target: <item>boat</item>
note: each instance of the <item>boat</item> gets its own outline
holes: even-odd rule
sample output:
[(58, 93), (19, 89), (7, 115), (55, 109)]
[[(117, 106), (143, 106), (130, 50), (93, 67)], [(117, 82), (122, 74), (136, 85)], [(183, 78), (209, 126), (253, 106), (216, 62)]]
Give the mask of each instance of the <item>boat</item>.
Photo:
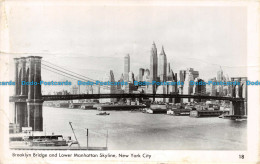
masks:
[(72, 141), (68, 141), (64, 139), (62, 135), (49, 135), (47, 136), (29, 136), (27, 140), (26, 140), (29, 144), (29, 146), (68, 146), (68, 143)]
[(95, 115), (110, 115), (110, 113), (105, 112), (101, 112), (97, 114)]
[[(9, 148), (13, 150), (107, 150), (108, 132), (107, 130), (106, 146), (104, 147), (89, 147), (88, 144), (88, 129), (86, 129), (87, 133), (87, 146), (80, 146), (80, 144), (78, 140), (77, 139), (76, 135), (72, 126), (72, 122), (69, 122), (70, 125), (75, 138), (75, 140), (72, 140), (69, 136), (68, 139), (64, 139), (62, 135), (53, 135), (55, 134), (47, 135), (39, 135), (34, 132), (31, 131), (29, 136), (27, 135), (22, 134), (18, 136), (12, 136), (16, 138), (10, 138)], [(76, 147), (71, 145), (79, 145)], [(32, 129), (31, 126), (30, 129)]]
[(167, 106), (164, 104), (151, 104), (149, 110), (148, 108), (147, 113), (152, 114), (166, 114), (167, 112)]
[(243, 118), (239, 119), (235, 119), (235, 121), (247, 121), (247, 119)]

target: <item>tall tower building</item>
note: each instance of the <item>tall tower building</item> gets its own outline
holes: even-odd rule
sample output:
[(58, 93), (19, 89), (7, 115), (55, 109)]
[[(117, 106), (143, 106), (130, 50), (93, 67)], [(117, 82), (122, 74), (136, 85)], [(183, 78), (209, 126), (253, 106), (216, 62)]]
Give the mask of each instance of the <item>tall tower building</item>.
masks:
[(130, 73), (129, 71), (129, 77), (128, 75), (129, 79), (128, 77), (130, 83), (134, 83), (135, 79), (134, 77), (134, 73), (131, 71)]
[(167, 64), (167, 60), (166, 55), (164, 51), (164, 49), (162, 46), (162, 50), (159, 56), (159, 65), (158, 69), (160, 80), (161, 81), (165, 81), (166, 79)]
[(130, 65), (130, 56), (128, 53), (124, 58), (124, 80), (128, 82), (129, 80)]
[[(100, 93), (103, 94), (115, 94), (117, 89), (117, 86), (115, 85), (105, 85), (101, 87), (100, 88)], [(103, 82), (104, 81), (116, 82), (115, 81), (114, 75), (112, 70), (111, 69), (108, 75), (107, 72), (103, 78)], [(109, 102), (114, 102), (117, 100), (114, 98), (109, 98), (105, 99), (100, 99), (101, 104), (102, 103)]]
[(156, 81), (158, 76), (157, 75), (158, 62), (157, 55), (157, 49), (155, 43), (153, 42), (151, 51), (150, 62), (150, 81), (153, 82), (151, 81)]
[(167, 77), (171, 74), (171, 72), (170, 63), (167, 63), (167, 71), (166, 69)]
[(217, 73), (217, 80), (218, 82), (223, 81), (224, 75), (223, 77), (223, 72), (220, 66), (220, 69)]
[(139, 76), (138, 81), (143, 81), (143, 78), (145, 70), (144, 68), (139, 68), (139, 74), (138, 78)]

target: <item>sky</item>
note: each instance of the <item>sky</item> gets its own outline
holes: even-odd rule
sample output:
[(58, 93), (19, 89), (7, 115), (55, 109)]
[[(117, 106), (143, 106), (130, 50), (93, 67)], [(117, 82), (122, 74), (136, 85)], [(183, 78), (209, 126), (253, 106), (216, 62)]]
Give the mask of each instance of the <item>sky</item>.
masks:
[[(139, 68), (149, 68), (152, 43), (155, 42), (159, 54), (163, 45), (164, 47), (168, 62), (170, 62), (173, 72), (178, 73), (180, 69), (185, 69), (189, 67), (199, 71), (200, 77), (207, 80), (217, 76), (217, 72), (221, 65), (225, 75), (227, 73), (229, 77), (246, 76), (247, 52), (247, 12), (245, 7), (203, 6), (166, 6), (144, 5), (124, 6), (102, 5), (41, 5), (41, 3), (35, 5), (14, 5), (10, 6), (8, 21), (9, 27), (10, 52), (18, 54), (18, 56), (40, 55), (46, 61), (94, 79), (100, 79), (112, 69), (117, 80), (123, 72), (124, 55), (130, 54), (130, 70), (137, 75)], [(42, 69), (42, 80), (51, 80), (57, 78), (54, 74), (46, 70)]]

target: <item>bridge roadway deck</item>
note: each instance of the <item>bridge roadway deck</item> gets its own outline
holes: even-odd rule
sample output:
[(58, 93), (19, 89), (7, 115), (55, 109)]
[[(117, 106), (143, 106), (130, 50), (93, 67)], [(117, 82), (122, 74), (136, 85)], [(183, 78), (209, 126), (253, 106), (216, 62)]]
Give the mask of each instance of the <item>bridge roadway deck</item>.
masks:
[[(190, 95), (170, 94), (135, 94), (131, 93), (129, 94), (85, 94), (65, 95), (42, 95), (43, 102), (44, 101), (49, 101), (68, 100), (87, 99), (91, 99), (110, 98), (189, 98), (200, 99), (219, 100), (239, 101), (245, 101), (244, 98), (223, 97), (218, 96), (198, 95)], [(27, 96), (12, 96), (9, 98), (9, 102), (26, 102)]]

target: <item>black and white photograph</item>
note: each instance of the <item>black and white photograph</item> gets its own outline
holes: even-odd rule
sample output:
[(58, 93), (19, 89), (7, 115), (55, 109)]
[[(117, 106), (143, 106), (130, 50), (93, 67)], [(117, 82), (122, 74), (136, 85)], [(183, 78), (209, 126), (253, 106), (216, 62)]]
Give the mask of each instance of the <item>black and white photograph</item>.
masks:
[[(228, 3), (212, 1), (207, 3), (163, 1), (127, 1), (123, 2), (107, 1), (96, 2), (92, 1), (13, 1), (1, 2), (1, 46), (0, 75), (1, 107), (1, 127), (4, 133), (2, 145), (8, 154), (1, 159), (3, 163), (22, 161), (28, 164), (30, 159), (47, 162), (58, 160), (85, 160), (89, 161), (93, 160), (154, 162), (159, 161), (167, 163), (176, 161), (187, 162), (201, 161), (210, 162), (233, 162), (256, 163), (259, 159), (259, 89), (260, 85), (259, 70), (259, 31), (258, 2), (247, 2)], [(185, 151), (194, 153), (187, 157)], [(210, 155), (204, 158), (203, 152)]]

